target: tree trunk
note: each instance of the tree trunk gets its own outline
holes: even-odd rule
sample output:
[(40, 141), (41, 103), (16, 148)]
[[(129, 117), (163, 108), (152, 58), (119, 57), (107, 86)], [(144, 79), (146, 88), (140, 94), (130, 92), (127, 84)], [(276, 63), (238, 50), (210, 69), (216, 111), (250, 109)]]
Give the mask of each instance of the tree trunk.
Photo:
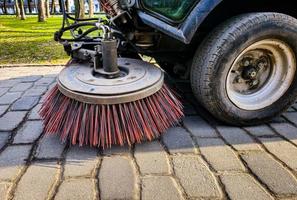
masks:
[(64, 0), (58, 0), (59, 6), (59, 13), (62, 13), (62, 4)]
[(24, 0), (19, 0), (19, 6), (20, 10), (21, 20), (25, 20), (26, 18), (24, 7)]
[(15, 6), (14, 4), (15, 8), (15, 13), (17, 18), (20, 18), (20, 11), (19, 4), (19, 0), (15, 0)]
[(84, 19), (85, 17), (85, 1), (83, 0), (79, 0), (79, 17), (80, 19)]
[(49, 4), (49, 0), (45, 0), (44, 4), (45, 2), (45, 14), (48, 19), (50, 16), (50, 11)]
[(75, 4), (75, 17), (78, 18), (82, 19), (85, 18), (85, 13), (84, 0), (74, 0)]
[(3, 3), (3, 10), (4, 14), (7, 14), (7, 7), (6, 6), (7, 0), (4, 0)]
[(43, 0), (38, 0), (38, 22), (44, 22), (46, 18), (45, 13), (45, 1)]
[(70, 1), (68, 0), (65, 1), (66, 12), (69, 13), (70, 13)]
[(89, 6), (89, 18), (92, 18), (94, 15), (94, 0), (88, 0)]
[(54, 14), (56, 12), (55, 1), (56, 0), (52, 0), (51, 3), (51, 14)]
[(32, 13), (31, 2), (31, 0), (27, 0), (28, 10), (30, 14)]

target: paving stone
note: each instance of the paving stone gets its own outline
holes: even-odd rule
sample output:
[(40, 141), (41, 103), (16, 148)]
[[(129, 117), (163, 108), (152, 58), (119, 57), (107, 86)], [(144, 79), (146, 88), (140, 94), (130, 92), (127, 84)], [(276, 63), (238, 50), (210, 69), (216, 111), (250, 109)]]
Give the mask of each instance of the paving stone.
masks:
[(9, 105), (0, 105), (0, 116), (4, 114), (7, 110), (9, 107)]
[(30, 86), (31, 88), (33, 84), (31, 83), (19, 83), (17, 84), (8, 91), (13, 92), (22, 92), (30, 88)]
[(0, 149), (6, 144), (10, 136), (10, 133), (6, 132), (0, 132)]
[(31, 145), (24, 145), (20, 146), (8, 146), (0, 155), (0, 180), (13, 180), (18, 174), (23, 167), (26, 161), (24, 160), (28, 158), (31, 149)]
[(9, 89), (10, 88), (1, 88), (0, 86), (0, 97), (6, 93)]
[(270, 200), (274, 199), (270, 194), (266, 192), (262, 186), (253, 179), (250, 175), (244, 174), (230, 174), (228, 175), (222, 175), (221, 178), (222, 181), (225, 186), (225, 189), (229, 196), (231, 200), (249, 200), (253, 199), (258, 200)]
[(166, 153), (162, 148), (159, 142), (157, 141), (153, 141), (155, 142), (145, 143), (136, 146), (135, 152), (134, 155), (136, 159), (136, 161), (139, 167), (142, 174), (169, 174), (169, 162), (166, 156)]
[(280, 116), (278, 117), (276, 117), (272, 119), (270, 123), (286, 123), (287, 121), (284, 117)]
[(172, 127), (174, 128), (170, 128), (162, 137), (163, 141), (168, 149), (170, 153), (195, 153), (195, 149), (193, 145), (193, 142), (189, 134), (185, 129), (178, 127)]
[(14, 111), (29, 110), (33, 108), (38, 102), (39, 101), (39, 97), (33, 96), (25, 96), (19, 99), (11, 106), (11, 110)]
[(33, 87), (26, 91), (23, 95), (24, 96), (40, 96), (44, 94), (47, 90), (47, 87), (45, 86), (33, 86)]
[(11, 131), (15, 129), (23, 120), (27, 112), (21, 111), (17, 111), (19, 112), (8, 112), (0, 118), (0, 131)]
[(255, 136), (271, 136), (276, 134), (266, 125), (259, 125), (261, 126), (246, 127), (245, 129), (250, 133)]
[(213, 168), (218, 171), (243, 171), (244, 167), (236, 155), (235, 152), (220, 139), (214, 138), (198, 138), (197, 140), (198, 146), (199, 144), (200, 151), (208, 161)]
[(20, 92), (9, 92), (0, 97), (0, 104), (11, 104), (19, 98), (20, 98), (22, 93)]
[(40, 75), (36, 75), (34, 76), (33, 74), (32, 76), (28, 76), (24, 77), (21, 78), (21, 82), (26, 83), (30, 82), (34, 82), (42, 78), (42, 76)]
[(268, 150), (282, 161), (287, 164), (290, 168), (295, 169), (297, 169), (297, 149), (295, 146), (288, 142), (280, 138), (260, 138), (261, 141)]
[(19, 129), (14, 139), (13, 143), (31, 143), (35, 141), (41, 134), (43, 130), (43, 125), (42, 121), (27, 121), (20, 130)]
[(261, 150), (260, 146), (243, 130), (239, 128), (235, 127), (220, 126), (219, 128), (218, 126), (218, 130), (224, 139), (230, 144), (237, 150)]
[(93, 200), (94, 198), (94, 192), (95, 184), (93, 180), (87, 179), (78, 179), (76, 180), (67, 180), (63, 181), (59, 188), (58, 192), (55, 198), (55, 200)]
[(276, 194), (281, 195), (286, 195), (297, 194), (297, 182), (293, 175), (287, 170), (278, 162), (271, 157), (271, 156), (264, 152), (250, 152), (243, 155), (242, 156), (242, 157), (245, 161), (251, 170), (255, 173), (257, 177), (267, 185), (270, 189), (272, 191)]
[(175, 173), (179, 180), (189, 197), (198, 198), (218, 198), (222, 196), (221, 192), (219, 188), (218, 184), (213, 175), (209, 170), (206, 165), (202, 162), (200, 157), (196, 156), (173, 156), (173, 164)]
[(38, 146), (37, 151), (36, 157), (39, 158), (61, 158), (61, 155), (65, 147), (65, 144), (62, 144), (58, 136), (54, 135), (49, 136), (45, 135), (41, 140)]
[(17, 79), (9, 79), (7, 80), (0, 80), (0, 88), (12, 87), (21, 81)]
[(289, 107), (291, 108), (288, 108), (286, 112), (296, 112), (296, 111), (293, 107)]
[(5, 200), (3, 199), (7, 199), (7, 197), (9, 190), (11, 186), (11, 183), (3, 182), (1, 183), (0, 181), (0, 199)]
[(291, 112), (289, 113), (285, 113), (284, 116), (290, 121), (296, 125), (297, 125), (297, 112)]
[(28, 116), (28, 119), (31, 120), (37, 120), (42, 119), (40, 115), (39, 116), (39, 111), (41, 108), (42, 104), (37, 104), (30, 112)]
[(216, 133), (215, 128), (214, 130), (211, 126), (198, 116), (192, 116), (190, 117), (186, 117), (183, 122), (184, 125), (194, 136), (199, 137), (218, 137), (218, 135)]
[(292, 142), (297, 145), (297, 128), (294, 126), (288, 123), (272, 123), (271, 126), (275, 131), (286, 138)]
[(51, 84), (55, 81), (55, 78), (51, 77), (44, 77), (35, 82), (35, 85), (38, 85), (47, 86)]
[(46, 162), (42, 163), (35, 163), (30, 165), (26, 172), (22, 177), (17, 186), (14, 197), (15, 200), (33, 200), (46, 199), (50, 190), (52, 186), (55, 182), (57, 178), (57, 174), (59, 169), (57, 164), (53, 162)]
[(112, 157), (104, 157), (100, 171), (99, 176), (99, 181), (101, 196), (102, 199), (133, 199), (136, 194), (136, 185), (135, 170), (132, 165), (132, 161), (127, 158), (119, 156), (114, 156)]
[(154, 200), (158, 199), (167, 200), (177, 200), (184, 199), (181, 194), (176, 187), (176, 185), (171, 177), (166, 176), (160, 177), (152, 177), (144, 178), (142, 181), (142, 199), (145, 200)]
[(97, 154), (97, 150), (94, 148), (83, 147), (83, 148), (76, 146), (72, 146), (74, 147), (71, 147), (67, 154), (66, 158), (66, 162), (64, 168), (64, 175), (65, 177), (84, 176), (91, 176), (98, 162)]
[(106, 149), (103, 150), (103, 155), (111, 156), (112, 155), (126, 155), (130, 154), (130, 147), (126, 145), (127, 146), (120, 146), (116, 145), (118, 146), (112, 146), (112, 148)]

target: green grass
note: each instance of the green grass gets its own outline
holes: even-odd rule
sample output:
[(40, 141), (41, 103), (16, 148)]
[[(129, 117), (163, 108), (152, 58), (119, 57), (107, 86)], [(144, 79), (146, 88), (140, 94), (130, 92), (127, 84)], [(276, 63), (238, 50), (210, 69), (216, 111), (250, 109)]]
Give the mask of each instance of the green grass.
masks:
[(53, 38), (54, 32), (60, 28), (62, 20), (61, 16), (53, 16), (49, 18), (46, 22), (41, 23), (37, 21), (37, 16), (28, 16), (26, 20), (21, 20), (17, 19), (13, 16), (0, 16), (0, 64), (34, 64), (64, 64), (69, 58), (65, 53), (62, 45), (54, 41)]

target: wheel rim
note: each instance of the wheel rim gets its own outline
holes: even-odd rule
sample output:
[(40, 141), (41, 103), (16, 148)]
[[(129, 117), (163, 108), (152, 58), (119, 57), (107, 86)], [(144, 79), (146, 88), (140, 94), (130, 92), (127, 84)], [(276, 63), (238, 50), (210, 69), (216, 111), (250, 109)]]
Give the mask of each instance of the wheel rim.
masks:
[(288, 44), (282, 41), (274, 39), (265, 39), (267, 40), (262, 40), (251, 45), (247, 48), (236, 58), (231, 67), (227, 77), (226, 86), (227, 94), (232, 103), (238, 107), (245, 110), (259, 110), (271, 105), (283, 96), (283, 95), (289, 88), (294, 79), (296, 68), (296, 59), (293, 51)]

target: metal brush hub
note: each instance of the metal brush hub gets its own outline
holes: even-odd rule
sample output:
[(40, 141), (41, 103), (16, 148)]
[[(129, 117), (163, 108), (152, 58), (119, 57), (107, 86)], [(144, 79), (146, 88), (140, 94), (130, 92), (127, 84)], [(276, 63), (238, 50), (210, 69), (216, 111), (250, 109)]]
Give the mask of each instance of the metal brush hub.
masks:
[(101, 74), (95, 73), (94, 70), (89, 63), (74, 63), (62, 70), (57, 79), (59, 90), (66, 96), (81, 102), (92, 104), (117, 104), (130, 102), (145, 98), (152, 95), (161, 89), (164, 79), (164, 74), (160, 69), (149, 63), (140, 60), (125, 58), (118, 58), (118, 64), (120, 71), (120, 77), (110, 79)]

